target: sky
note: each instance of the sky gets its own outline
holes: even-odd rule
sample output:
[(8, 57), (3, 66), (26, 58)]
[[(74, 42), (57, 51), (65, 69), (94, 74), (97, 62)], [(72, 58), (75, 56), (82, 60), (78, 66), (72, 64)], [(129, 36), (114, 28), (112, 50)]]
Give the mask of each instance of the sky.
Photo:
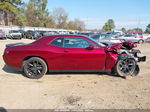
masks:
[[(69, 20), (72, 20), (76, 18), (80, 18), (79, 19), (84, 21), (86, 25), (86, 28), (93, 29), (101, 29), (103, 25), (107, 22), (108, 19), (112, 19), (115, 21), (116, 29), (120, 29), (120, 28), (124, 27), (127, 29), (138, 27), (145, 29), (146, 27), (150, 22), (150, 0), (48, 0), (48, 3), (47, 8), (50, 12), (55, 8), (64, 8), (65, 10), (69, 15)], [(23, 0), (26, 2), (29, 0)]]

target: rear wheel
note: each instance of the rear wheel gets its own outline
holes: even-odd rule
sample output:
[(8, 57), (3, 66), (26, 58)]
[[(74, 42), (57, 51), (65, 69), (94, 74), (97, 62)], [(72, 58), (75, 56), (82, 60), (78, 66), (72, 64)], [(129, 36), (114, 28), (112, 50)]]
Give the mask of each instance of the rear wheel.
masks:
[(24, 75), (29, 78), (33, 79), (37, 79), (41, 78), (45, 73), (46, 75), (47, 70), (47, 66), (44, 60), (40, 58), (36, 57), (34, 57), (29, 59), (25, 61), (24, 62), (23, 67)]
[(127, 59), (120, 59), (117, 63), (115, 69), (116, 73), (120, 76), (125, 76), (137, 74), (136, 72), (135, 74), (136, 69), (136, 65), (137, 67), (136, 62), (134, 59), (129, 59), (131, 58)]

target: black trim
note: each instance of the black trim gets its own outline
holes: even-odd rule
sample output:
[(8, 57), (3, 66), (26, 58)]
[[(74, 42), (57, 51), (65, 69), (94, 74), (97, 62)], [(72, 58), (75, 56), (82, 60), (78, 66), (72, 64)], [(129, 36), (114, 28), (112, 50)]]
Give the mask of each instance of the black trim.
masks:
[(138, 62), (145, 62), (146, 60), (146, 56), (142, 56), (144, 57), (138, 57)]
[(109, 72), (111, 71), (101, 70), (49, 70), (49, 72), (62, 72), (75, 73), (73, 72), (78, 73), (89, 73), (87, 72), (91, 73), (104, 72)]

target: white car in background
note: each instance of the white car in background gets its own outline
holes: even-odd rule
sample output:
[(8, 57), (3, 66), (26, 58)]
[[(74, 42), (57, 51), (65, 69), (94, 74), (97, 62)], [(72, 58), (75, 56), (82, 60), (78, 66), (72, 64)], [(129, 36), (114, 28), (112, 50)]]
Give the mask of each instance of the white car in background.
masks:
[(150, 39), (150, 34), (144, 34), (143, 37), (145, 40)]
[(22, 38), (22, 34), (20, 30), (10, 30), (9, 33), (8, 38), (13, 39), (21, 39)]

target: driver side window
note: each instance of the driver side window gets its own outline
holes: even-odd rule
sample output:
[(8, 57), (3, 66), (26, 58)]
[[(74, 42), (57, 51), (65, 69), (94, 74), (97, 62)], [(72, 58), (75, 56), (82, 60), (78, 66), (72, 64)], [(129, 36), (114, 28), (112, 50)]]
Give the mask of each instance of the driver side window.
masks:
[(95, 47), (95, 45), (87, 40), (80, 38), (64, 38), (64, 47), (67, 48), (86, 48), (90, 45), (94, 45)]

